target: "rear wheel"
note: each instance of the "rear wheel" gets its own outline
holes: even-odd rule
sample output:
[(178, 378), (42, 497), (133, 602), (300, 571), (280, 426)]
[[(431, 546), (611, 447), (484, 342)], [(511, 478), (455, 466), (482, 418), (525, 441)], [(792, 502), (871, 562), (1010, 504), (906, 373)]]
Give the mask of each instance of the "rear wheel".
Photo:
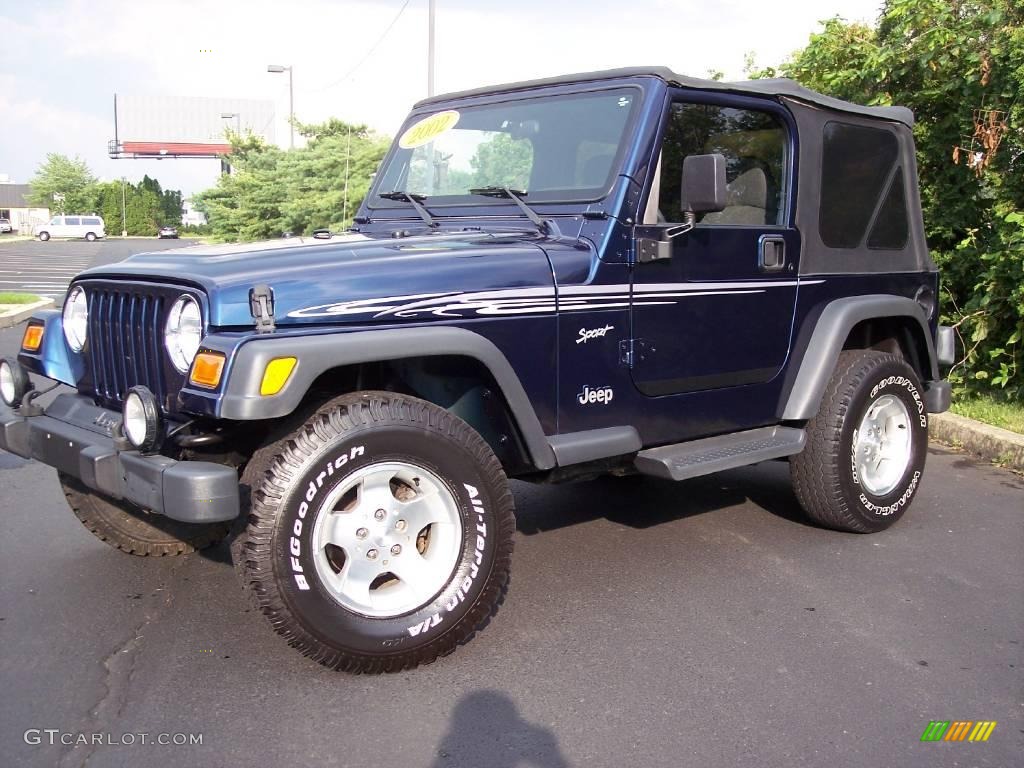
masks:
[(38, 239), (41, 241), (48, 241), (50, 238), (50, 234), (47, 232), (43, 231), (38, 234)]
[(95, 233), (90, 232), (86, 234), (85, 239), (90, 242), (94, 241), (98, 238), (95, 234)]
[(212, 546), (225, 538), (231, 528), (232, 522), (195, 524), (178, 521), (159, 515), (101, 496), (70, 475), (58, 473), (69, 507), (90, 532), (109, 545), (126, 553), (141, 556), (165, 556), (186, 554)]
[(919, 381), (913, 369), (900, 357), (883, 352), (852, 350), (841, 353), (834, 374), (824, 394), (819, 413), (807, 424), (807, 444), (802, 453), (791, 458), (791, 472), (795, 493), (807, 514), (819, 524), (840, 530), (866, 533), (884, 530), (902, 517), (919, 488), (927, 452), (927, 419)]
[(239, 554), (242, 576), (263, 613), (292, 646), (326, 666), (356, 672), (391, 672), (429, 662), (455, 649), (487, 621), (504, 595), (510, 564), (514, 526), (513, 502), (503, 470), (485, 441), (463, 421), (431, 403), (394, 393), (370, 392), (345, 395), (323, 405), (302, 426), (272, 446), (273, 459), (253, 482), (249, 525)]

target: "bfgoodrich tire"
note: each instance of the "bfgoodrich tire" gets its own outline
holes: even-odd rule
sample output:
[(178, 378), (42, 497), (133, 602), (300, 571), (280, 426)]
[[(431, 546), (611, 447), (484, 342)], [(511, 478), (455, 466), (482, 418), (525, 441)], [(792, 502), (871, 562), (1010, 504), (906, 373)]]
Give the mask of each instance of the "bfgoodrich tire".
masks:
[(231, 522), (203, 524), (186, 523), (150, 513), (99, 495), (72, 476), (58, 473), (67, 502), (76, 516), (89, 531), (109, 545), (126, 553), (141, 556), (169, 556), (186, 554), (209, 547), (223, 540), (231, 528)]
[(920, 486), (927, 450), (927, 419), (920, 382), (912, 368), (898, 356), (882, 352), (853, 350), (842, 352), (817, 414), (807, 425), (807, 444), (802, 453), (791, 458), (791, 473), (795, 494), (808, 515), (819, 524), (842, 531), (869, 533), (886, 529), (902, 518)]
[(508, 578), (515, 524), (512, 499), (503, 470), (485, 441), (464, 422), (442, 409), (416, 398), (385, 392), (364, 392), (345, 395), (326, 403), (289, 436), (278, 441), (261, 478), (253, 478), (249, 523), (241, 550), (241, 572), (258, 606), (289, 644), (325, 666), (353, 672), (389, 672), (410, 668), (450, 652), (485, 624), (503, 598)]

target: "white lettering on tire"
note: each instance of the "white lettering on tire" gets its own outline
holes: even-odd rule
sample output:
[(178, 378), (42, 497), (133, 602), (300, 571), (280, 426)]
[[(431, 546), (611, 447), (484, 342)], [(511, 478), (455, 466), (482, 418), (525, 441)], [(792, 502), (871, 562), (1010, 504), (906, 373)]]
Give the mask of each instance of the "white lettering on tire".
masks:
[(876, 383), (869, 394), (872, 399), (881, 391), (886, 388), (893, 385), (904, 388), (910, 395), (913, 399), (921, 427), (927, 428), (927, 416), (924, 403), (919, 391), (912, 381), (903, 376), (890, 376)]
[(292, 533), (289, 543), (290, 561), (296, 585), (300, 590), (307, 591), (310, 587), (304, 575), (302, 566), (298, 559), (301, 554), (301, 537), (304, 525), (304, 521), (309, 511), (309, 506), (323, 486), (324, 479), (332, 475), (343, 467), (351, 460), (366, 453), (363, 445), (352, 447), (347, 453), (327, 462), (323, 469), (309, 485), (305, 493), (305, 500), (299, 504), (296, 517), (293, 522)]
[[(479, 574), (487, 541), (487, 528), (484, 519), (485, 509), (482, 502), (479, 498), (479, 490), (470, 484), (462, 483), (468, 493), (476, 518), (475, 524), (476, 534), (474, 547), (473, 560), (470, 564), (470, 572), (459, 585), (455, 595), (445, 605), (444, 613), (451, 613), (464, 601), (470, 593), (473, 585)], [(436, 613), (432, 616), (407, 628), (410, 636), (416, 636), (427, 630), (437, 626), (444, 621), (445, 616), (440, 613)]]

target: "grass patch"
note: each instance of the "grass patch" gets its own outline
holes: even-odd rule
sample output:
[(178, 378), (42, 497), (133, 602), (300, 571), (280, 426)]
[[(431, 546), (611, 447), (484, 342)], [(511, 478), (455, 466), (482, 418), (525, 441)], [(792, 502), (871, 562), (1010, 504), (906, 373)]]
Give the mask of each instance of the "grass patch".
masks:
[(1024, 403), (1011, 402), (999, 400), (988, 396), (978, 396), (967, 399), (953, 401), (951, 408), (952, 412), (991, 425), (1003, 428), (1017, 433), (1024, 434)]
[(30, 304), (41, 300), (40, 296), (24, 293), (0, 292), (0, 304)]

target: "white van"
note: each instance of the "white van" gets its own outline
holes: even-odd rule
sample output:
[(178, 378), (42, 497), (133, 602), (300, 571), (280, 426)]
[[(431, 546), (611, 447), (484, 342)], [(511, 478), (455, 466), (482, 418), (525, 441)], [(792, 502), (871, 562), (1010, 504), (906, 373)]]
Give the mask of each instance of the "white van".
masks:
[(46, 241), (52, 238), (83, 238), (90, 241), (105, 237), (105, 226), (102, 218), (94, 215), (68, 215), (53, 217), (48, 224), (41, 224), (34, 227), (34, 234), (42, 241)]

